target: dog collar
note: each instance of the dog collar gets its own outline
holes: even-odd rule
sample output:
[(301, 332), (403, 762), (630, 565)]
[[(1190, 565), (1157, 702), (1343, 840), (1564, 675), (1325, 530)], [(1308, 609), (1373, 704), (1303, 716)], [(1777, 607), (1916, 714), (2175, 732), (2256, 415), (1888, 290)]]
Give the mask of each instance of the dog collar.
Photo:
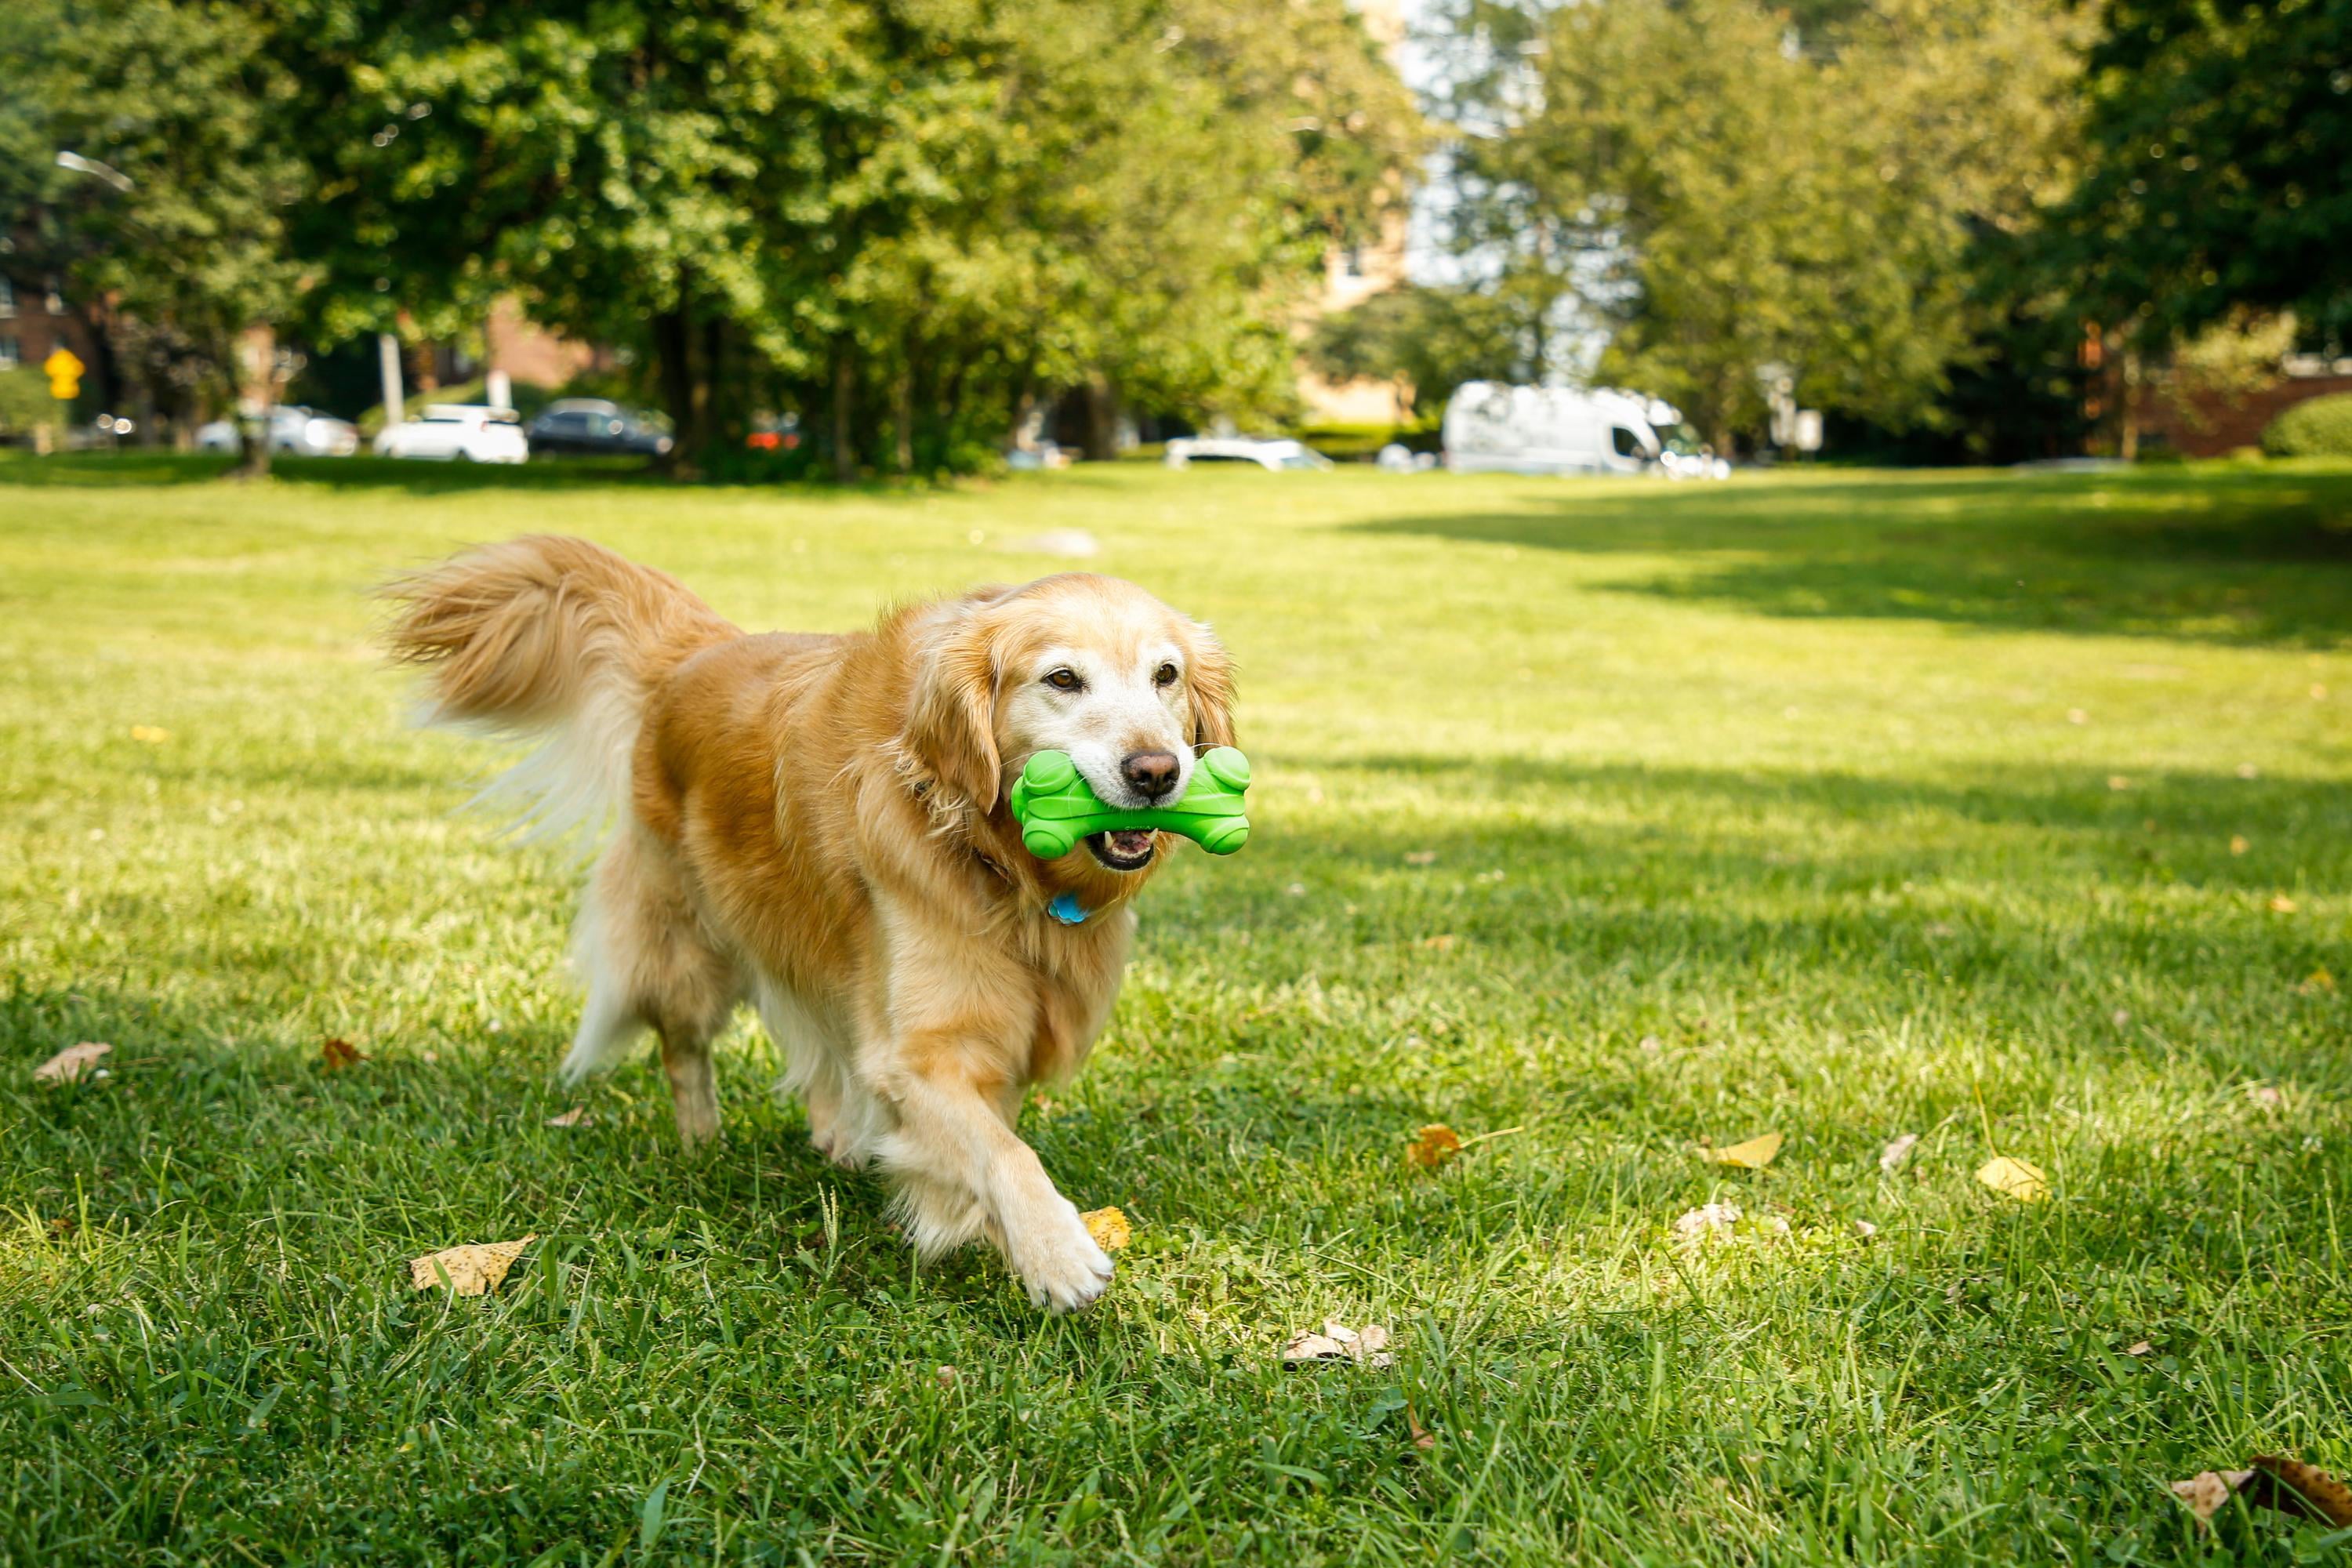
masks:
[(1087, 912), (1073, 894), (1066, 891), (1057, 895), (1046, 907), (1046, 912), (1055, 921), (1065, 925), (1075, 926), (1083, 923), (1087, 918)]

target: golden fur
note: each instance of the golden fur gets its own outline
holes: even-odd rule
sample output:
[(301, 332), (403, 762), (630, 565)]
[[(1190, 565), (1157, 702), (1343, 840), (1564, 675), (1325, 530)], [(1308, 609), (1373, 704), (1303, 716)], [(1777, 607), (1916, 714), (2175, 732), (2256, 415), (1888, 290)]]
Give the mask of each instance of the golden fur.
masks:
[[(983, 1237), (998, 1247), (1039, 1304), (1067, 1310), (1100, 1294), (1111, 1267), (1013, 1128), (1026, 1086), (1075, 1071), (1109, 1014), (1134, 928), (1129, 901), (1172, 844), (1160, 835), (1142, 870), (1116, 871), (1084, 849), (1049, 864), (1025, 854), (1005, 803), (1010, 780), (1035, 749), (1069, 749), (1108, 796), (1119, 756), (1194, 752), (1232, 740), (1230, 665), (1209, 633), (1126, 582), (1076, 574), (893, 611), (869, 633), (743, 635), (671, 578), (577, 539), (530, 536), (470, 552), (394, 584), (393, 653), (425, 669), (437, 718), (543, 736), (547, 744), (515, 776), (553, 822), (610, 822), (581, 914), (579, 945), (589, 996), (564, 1071), (571, 1078), (611, 1065), (645, 1026), (656, 1032), (681, 1135), (691, 1144), (718, 1131), (709, 1043), (740, 1001), (752, 1000), (787, 1062), (785, 1085), (804, 1098), (814, 1143), (838, 1163), (888, 1172), (914, 1243), (928, 1255)], [(1050, 919), (1045, 906), (1066, 892), (1089, 914), (1076, 927)]]

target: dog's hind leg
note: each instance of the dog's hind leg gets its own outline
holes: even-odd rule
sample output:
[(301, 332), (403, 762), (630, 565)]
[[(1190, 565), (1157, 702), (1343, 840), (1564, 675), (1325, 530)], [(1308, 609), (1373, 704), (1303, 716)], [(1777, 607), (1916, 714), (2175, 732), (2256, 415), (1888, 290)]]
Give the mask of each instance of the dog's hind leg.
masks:
[(598, 861), (579, 928), (580, 960), (588, 978), (589, 1002), (562, 1071), (568, 1081), (611, 1065), (639, 1028), (650, 1026), (658, 1034), (681, 1139), (690, 1147), (718, 1133), (719, 1122), (709, 1047), (744, 992), (738, 966), (710, 939), (688, 895), (683, 878), (665, 847), (626, 824)]

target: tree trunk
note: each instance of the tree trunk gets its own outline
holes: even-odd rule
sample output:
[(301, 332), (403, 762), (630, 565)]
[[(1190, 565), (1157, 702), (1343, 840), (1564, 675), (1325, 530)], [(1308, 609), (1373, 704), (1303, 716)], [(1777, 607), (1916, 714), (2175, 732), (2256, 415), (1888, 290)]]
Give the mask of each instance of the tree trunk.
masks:
[(692, 478), (698, 472), (697, 462), (706, 442), (702, 416), (707, 405), (707, 389), (698, 384), (692, 352), (693, 329), (682, 306), (657, 313), (652, 321), (652, 336), (664, 405), (674, 426), (674, 442), (667, 467), (674, 478)]
[(831, 429), (832, 468), (835, 480), (845, 483), (856, 479), (857, 457), (853, 436), (856, 368), (851, 342), (846, 334), (835, 338), (833, 353)]
[(2143, 369), (2140, 356), (2136, 346), (2126, 346), (2120, 357), (2119, 371), (2121, 382), (2117, 456), (2125, 462), (2135, 462), (2138, 457)]
[[(248, 423), (240, 418), (241, 459), (228, 477), (238, 479), (256, 479), (268, 477), (272, 464), (272, 427), (276, 395), (276, 348), (274, 331), (266, 326), (257, 329), (245, 344), (232, 345), (230, 363), (247, 374), (237, 376), (242, 396), (250, 395), (259, 405), (258, 422)], [(253, 348), (252, 362), (248, 368), (244, 351), (249, 345)]]
[(1090, 379), (1084, 390), (1084, 404), (1086, 415), (1083, 450), (1085, 458), (1091, 461), (1108, 461), (1117, 458), (1117, 426), (1118, 407), (1116, 389), (1106, 376), (1098, 374)]
[(910, 476), (914, 467), (913, 444), (914, 374), (911, 343), (902, 337), (900, 360), (892, 386), (893, 470), (901, 477)]

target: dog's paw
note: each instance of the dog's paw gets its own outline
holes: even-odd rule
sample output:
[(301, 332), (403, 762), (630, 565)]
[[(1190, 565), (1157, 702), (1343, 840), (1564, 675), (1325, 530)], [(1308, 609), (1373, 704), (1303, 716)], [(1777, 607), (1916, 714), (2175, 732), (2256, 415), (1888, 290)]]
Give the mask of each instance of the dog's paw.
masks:
[(1087, 1231), (1074, 1205), (1057, 1197), (1055, 1208), (1009, 1232), (1007, 1239), (1011, 1260), (1034, 1305), (1056, 1313), (1080, 1310), (1098, 1299), (1108, 1288), (1114, 1274), (1115, 1264)]

